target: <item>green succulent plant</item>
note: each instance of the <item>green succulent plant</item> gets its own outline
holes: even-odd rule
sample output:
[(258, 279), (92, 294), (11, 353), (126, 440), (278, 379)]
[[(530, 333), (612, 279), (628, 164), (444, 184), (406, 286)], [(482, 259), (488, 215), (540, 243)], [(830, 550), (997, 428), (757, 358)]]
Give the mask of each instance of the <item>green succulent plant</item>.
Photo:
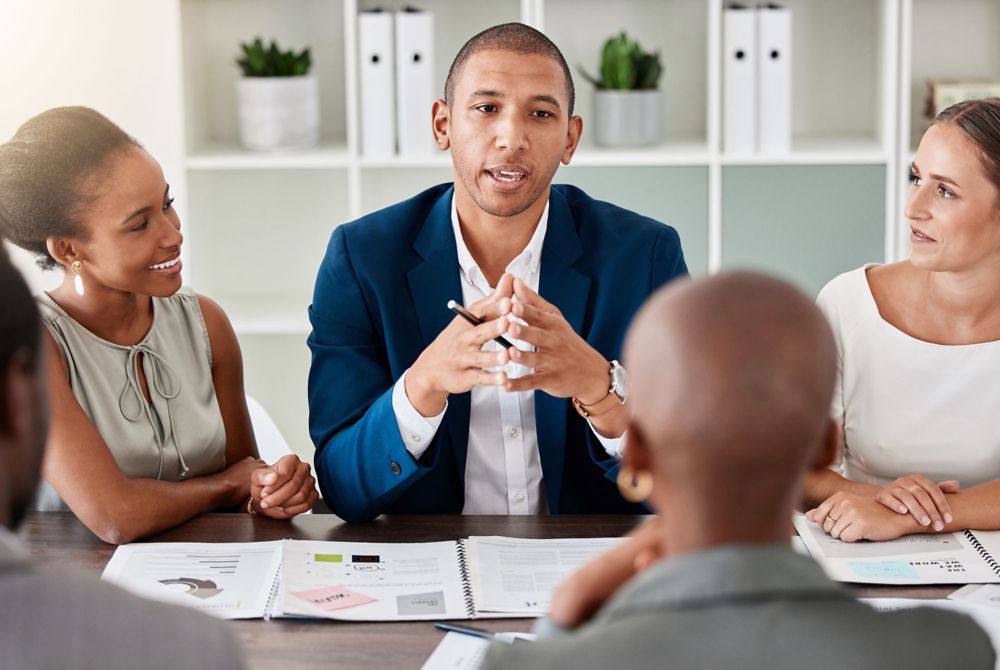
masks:
[(256, 37), (253, 42), (244, 42), (239, 45), (243, 53), (235, 60), (245, 77), (286, 77), (307, 75), (312, 63), (310, 49), (306, 48), (297, 54), (292, 50), (284, 51), (279, 48), (275, 40), (271, 41), (269, 47), (265, 47), (261, 37)]
[(621, 33), (608, 39), (604, 44), (601, 51), (600, 78), (595, 77), (580, 68), (582, 75), (599, 89), (618, 90), (643, 90), (656, 89), (663, 70), (659, 52), (645, 52), (637, 41), (630, 40), (624, 30)]

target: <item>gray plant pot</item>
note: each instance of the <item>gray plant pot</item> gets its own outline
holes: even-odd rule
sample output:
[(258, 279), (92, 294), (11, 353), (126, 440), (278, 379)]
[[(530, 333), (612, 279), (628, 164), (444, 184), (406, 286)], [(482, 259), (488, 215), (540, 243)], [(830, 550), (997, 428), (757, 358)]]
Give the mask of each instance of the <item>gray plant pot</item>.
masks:
[(614, 90), (596, 90), (594, 98), (595, 133), (595, 144), (607, 147), (630, 147), (651, 145), (659, 143), (661, 130), (660, 92), (656, 90), (626, 91)]

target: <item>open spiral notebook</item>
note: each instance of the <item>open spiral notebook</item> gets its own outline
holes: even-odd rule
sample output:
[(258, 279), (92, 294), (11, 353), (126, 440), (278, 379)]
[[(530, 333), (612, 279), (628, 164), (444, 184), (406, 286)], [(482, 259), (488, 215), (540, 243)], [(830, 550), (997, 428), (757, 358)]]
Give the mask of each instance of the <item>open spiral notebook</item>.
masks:
[(117, 548), (101, 578), (143, 596), (200, 609), (224, 618), (308, 617), (360, 621), (388, 621), (462, 619), (540, 616), (547, 611), (554, 587), (573, 570), (621, 541), (615, 538), (533, 539), (476, 536), (452, 541), (417, 543), (373, 543), (291, 540), (244, 543), (134, 543)]
[(810, 554), (823, 568), (831, 579), (843, 582), (897, 585), (1000, 583), (1000, 531), (970, 531), (909, 535), (892, 541), (847, 543), (831, 537), (815, 524), (806, 520), (804, 516), (798, 515), (794, 519), (794, 525)]

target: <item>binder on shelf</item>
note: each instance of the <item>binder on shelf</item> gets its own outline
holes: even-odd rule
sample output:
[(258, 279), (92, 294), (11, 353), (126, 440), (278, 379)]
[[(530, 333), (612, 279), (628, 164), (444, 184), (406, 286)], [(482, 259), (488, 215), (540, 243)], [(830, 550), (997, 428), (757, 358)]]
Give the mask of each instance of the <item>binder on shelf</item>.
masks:
[(758, 84), (757, 111), (758, 132), (757, 137), (759, 152), (767, 154), (787, 154), (791, 148), (791, 70), (792, 56), (791, 33), (791, 10), (771, 3), (757, 7)]
[(758, 52), (756, 46), (755, 9), (740, 5), (729, 5), (723, 11), (723, 150), (730, 154), (748, 154), (756, 151), (757, 111), (756, 61)]
[(358, 19), (358, 31), (360, 90), (361, 152), (366, 157), (386, 157), (395, 155), (396, 145), (395, 99), (393, 13), (376, 10), (360, 12)]
[(396, 90), (396, 115), (399, 155), (404, 156), (424, 156), (435, 153), (436, 149), (433, 138), (432, 125), (432, 106), (435, 98), (434, 83), (434, 64), (433, 13), (412, 9), (406, 9), (395, 13)]

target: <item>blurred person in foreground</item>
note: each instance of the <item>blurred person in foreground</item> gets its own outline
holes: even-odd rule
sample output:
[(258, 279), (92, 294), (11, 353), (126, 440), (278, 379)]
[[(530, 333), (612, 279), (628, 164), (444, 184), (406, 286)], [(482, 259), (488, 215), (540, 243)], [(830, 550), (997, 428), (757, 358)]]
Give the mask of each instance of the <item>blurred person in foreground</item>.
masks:
[(630, 539), (574, 574), (556, 593), (549, 618), (539, 623), (540, 642), (515, 646), (495, 645), (484, 668), (663, 668), (888, 668), (993, 668), (995, 654), (985, 633), (963, 614), (922, 608), (881, 614), (854, 599), (847, 590), (829, 580), (814, 561), (791, 550), (791, 516), (802, 495), (805, 473), (827, 467), (837, 455), (837, 428), (828, 413), (837, 369), (835, 341), (823, 316), (807, 297), (782, 281), (751, 273), (732, 273), (660, 289), (641, 310), (627, 336), (624, 352), (633, 380), (632, 409), (620, 483), (626, 496), (647, 500), (660, 516), (639, 528)]
[(41, 320), (26, 283), (8, 259), (0, 241), (0, 603), (0, 668), (11, 670), (66, 668), (102, 670), (198, 668), (233, 669), (243, 667), (240, 649), (224, 622), (178, 607), (146, 601), (91, 577), (37, 568), (13, 533), (32, 504), (39, 481), (48, 423), (48, 404), (45, 375), (46, 353), (41, 341)]

